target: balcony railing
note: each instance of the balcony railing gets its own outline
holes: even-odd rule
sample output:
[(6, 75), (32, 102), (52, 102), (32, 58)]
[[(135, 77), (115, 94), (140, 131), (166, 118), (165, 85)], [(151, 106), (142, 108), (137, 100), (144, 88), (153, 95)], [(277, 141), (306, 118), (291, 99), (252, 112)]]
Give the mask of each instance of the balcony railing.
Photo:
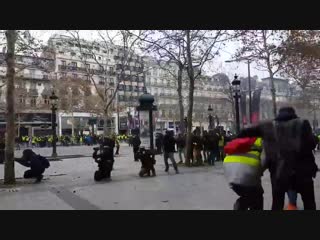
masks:
[(50, 80), (55, 78), (55, 76), (48, 75), (42, 74), (25, 74), (17, 76), (17, 78), (24, 79), (28, 79), (43, 80)]

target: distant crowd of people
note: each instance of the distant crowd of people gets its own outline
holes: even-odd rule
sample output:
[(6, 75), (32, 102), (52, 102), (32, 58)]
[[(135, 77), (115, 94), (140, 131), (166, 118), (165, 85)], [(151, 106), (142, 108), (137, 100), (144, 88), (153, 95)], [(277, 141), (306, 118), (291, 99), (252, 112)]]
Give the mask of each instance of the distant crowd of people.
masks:
[[(209, 131), (205, 131), (201, 134), (200, 129), (195, 129), (191, 135), (191, 164), (194, 166), (202, 166), (205, 162), (209, 165), (213, 165), (217, 161), (222, 161), (224, 157), (224, 148), (225, 144), (233, 138), (233, 134), (229, 131), (227, 132), (220, 127), (214, 129)], [(176, 173), (179, 173), (178, 169), (178, 165), (185, 163), (186, 151), (186, 134), (180, 134), (174, 135), (174, 131), (170, 131), (166, 130), (165, 134), (160, 133), (156, 133), (155, 142), (156, 154), (163, 154), (165, 166), (165, 171), (168, 172), (169, 170), (169, 165), (168, 160), (170, 160)], [(129, 139), (129, 145), (133, 147), (134, 159), (138, 161), (137, 157), (137, 153), (140, 147), (141, 143), (140, 136), (136, 134)], [(174, 156), (174, 152), (178, 152), (179, 158), (179, 162), (177, 163)]]
[[(224, 151), (223, 149), (226, 143), (232, 139), (233, 135), (230, 131), (226, 131), (218, 127), (217, 128), (201, 133), (200, 129), (195, 129), (191, 136), (191, 161), (192, 165), (196, 166), (200, 166), (207, 162), (210, 165), (214, 165), (215, 161), (219, 161), (223, 160), (224, 156)], [(161, 133), (156, 133), (156, 146), (157, 152), (161, 154), (165, 149), (169, 149), (173, 152), (178, 152), (179, 160), (178, 164), (183, 164), (186, 154), (186, 134), (179, 133), (175, 137), (173, 131), (167, 131), (165, 135)]]
[[(57, 144), (58, 144), (62, 146), (85, 145), (90, 146), (95, 145), (101, 142), (103, 137), (102, 135), (80, 135), (74, 136), (66, 135), (62, 135), (59, 137), (57, 137)], [(22, 147), (26, 148), (45, 147), (52, 147), (53, 137), (52, 135), (47, 135), (45, 136), (35, 136), (31, 137), (27, 136), (23, 136), (17, 137), (15, 141), (16, 143), (16, 148), (19, 149)], [(117, 135), (113, 134), (112, 137), (118, 143), (124, 141), (128, 141), (129, 137), (130, 136), (124, 135)]]

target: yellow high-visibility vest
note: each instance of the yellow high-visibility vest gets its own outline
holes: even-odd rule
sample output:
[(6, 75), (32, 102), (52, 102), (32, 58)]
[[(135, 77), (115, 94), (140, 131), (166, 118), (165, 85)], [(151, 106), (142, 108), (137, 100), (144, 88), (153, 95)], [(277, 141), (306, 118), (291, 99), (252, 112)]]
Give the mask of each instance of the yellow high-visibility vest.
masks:
[(221, 138), (218, 143), (219, 148), (220, 147), (223, 147), (224, 145), (224, 136), (221, 136)]
[(246, 153), (238, 154), (227, 155), (224, 160), (223, 165), (224, 165), (225, 175), (229, 183), (251, 186), (256, 185), (260, 183), (261, 173), (261, 162), (262, 142), (262, 138), (257, 138), (252, 146), (250, 151)]

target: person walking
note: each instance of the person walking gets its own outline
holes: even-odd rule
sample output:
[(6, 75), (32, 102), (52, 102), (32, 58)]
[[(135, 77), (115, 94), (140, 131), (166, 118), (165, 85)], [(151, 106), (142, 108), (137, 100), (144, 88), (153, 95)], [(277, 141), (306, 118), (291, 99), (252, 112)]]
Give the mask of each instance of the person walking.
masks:
[(208, 163), (209, 152), (208, 148), (210, 147), (208, 141), (209, 136), (207, 131), (204, 131), (203, 134), (202, 138), (203, 148), (203, 155), (205, 164), (207, 161)]
[(218, 147), (219, 138), (215, 130), (210, 130), (209, 132), (207, 141), (208, 141), (207, 145), (208, 155), (208, 164), (211, 165), (215, 165), (215, 161), (217, 160), (219, 152), (219, 145)]
[(163, 139), (164, 157), (165, 168), (165, 172), (168, 172), (169, 170), (168, 158), (170, 158), (171, 161), (174, 169), (177, 175), (179, 173), (177, 164), (176, 163), (174, 158), (175, 146), (176, 142), (173, 135), (173, 131), (166, 131), (166, 133)]
[(199, 130), (198, 132), (196, 129), (194, 132), (193, 139), (193, 151), (194, 155), (193, 159), (195, 162), (194, 166), (199, 166), (203, 165), (202, 156), (201, 152), (203, 149), (203, 145)]
[(138, 135), (139, 134), (135, 134), (132, 139), (132, 143), (134, 155), (134, 161), (139, 161), (137, 157), (137, 153), (141, 144), (141, 141)]
[[(226, 146), (226, 151), (227, 155), (224, 159), (223, 163), (224, 167), (225, 175), (233, 191), (239, 196), (234, 205), (234, 210), (263, 210), (263, 194), (264, 192), (261, 183), (261, 176), (265, 167), (261, 162), (262, 142), (262, 138), (240, 139), (241, 138), (233, 140), (233, 142)], [(246, 144), (248, 150), (244, 152), (241, 151)]]
[(176, 138), (176, 143), (178, 151), (180, 162), (179, 160), (178, 164), (183, 164), (182, 155), (184, 156), (184, 160), (185, 158), (185, 150), (186, 140), (184, 136), (180, 133), (179, 132), (177, 139)]
[(274, 121), (267, 121), (251, 127), (242, 130), (238, 136), (241, 137), (262, 137), (264, 142), (264, 146), (266, 154), (267, 164), (270, 172), (273, 202), (272, 203), (272, 210), (283, 210), (284, 206), (285, 194), (290, 190), (300, 193), (302, 198), (305, 210), (316, 210), (313, 179), (315, 178), (318, 170), (312, 150), (314, 149), (316, 144), (309, 121), (298, 118), (293, 107), (284, 107), (280, 109), (278, 114)]
[(220, 137), (218, 145), (219, 145), (219, 160), (222, 161), (223, 161), (224, 157), (224, 150), (225, 142), (226, 134), (225, 136), (226, 132), (225, 131), (221, 131), (220, 129)]
[(114, 142), (115, 141), (116, 150), (115, 155), (119, 155), (120, 143), (118, 138), (114, 133), (113, 138)]

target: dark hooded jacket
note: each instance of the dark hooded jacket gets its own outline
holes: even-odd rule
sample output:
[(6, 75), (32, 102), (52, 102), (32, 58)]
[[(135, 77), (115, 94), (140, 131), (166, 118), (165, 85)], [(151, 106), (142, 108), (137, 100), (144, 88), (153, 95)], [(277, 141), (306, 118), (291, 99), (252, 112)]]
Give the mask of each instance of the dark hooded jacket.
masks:
[(238, 137), (262, 137), (263, 139), (267, 165), (269, 169), (272, 180), (280, 183), (288, 181), (289, 177), (295, 175), (297, 178), (302, 179), (315, 177), (316, 173), (318, 170), (312, 150), (315, 148), (316, 144), (309, 121), (305, 120), (299, 119), (292, 108), (282, 108), (274, 121), (267, 121), (241, 131)]

